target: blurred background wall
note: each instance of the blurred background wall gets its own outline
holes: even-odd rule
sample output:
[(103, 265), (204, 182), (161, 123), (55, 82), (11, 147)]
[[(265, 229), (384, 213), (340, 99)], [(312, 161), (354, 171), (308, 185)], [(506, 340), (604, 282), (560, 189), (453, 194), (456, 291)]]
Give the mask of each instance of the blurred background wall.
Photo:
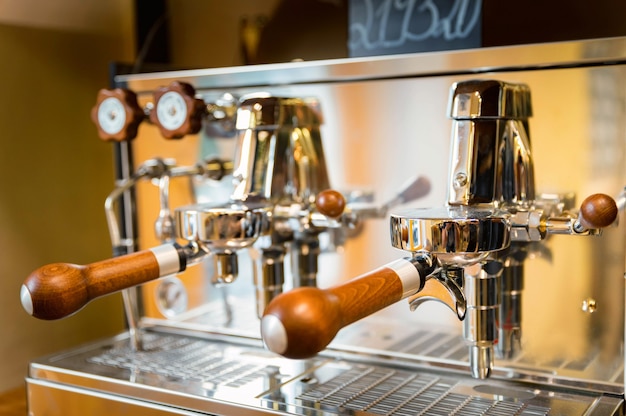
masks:
[[(28, 362), (34, 358), (124, 331), (124, 321), (121, 296), (117, 294), (97, 300), (75, 315), (58, 321), (41, 321), (27, 315), (20, 306), (19, 292), (22, 282), (33, 270), (48, 263), (65, 262), (84, 264), (110, 257), (111, 251), (103, 207), (104, 200), (113, 188), (114, 177), (111, 145), (98, 139), (89, 115), (98, 90), (110, 86), (110, 63), (141, 64), (136, 69), (167, 67), (228, 66), (245, 63), (239, 41), (240, 21), (247, 15), (258, 17), (270, 13), (276, 2), (244, 0), (224, 6), (224, 2), (213, 0), (189, 0), (155, 1), (113, 0), (104, 2), (96, 0), (2, 0), (0, 4), (0, 78), (2, 85), (0, 108), (0, 333), (0, 414), (2, 410), (2, 392), (23, 388)], [(200, 15), (214, 23), (198, 25)], [(154, 33), (165, 28), (167, 37)], [(160, 18), (167, 9), (166, 23)]]
[(75, 316), (55, 322), (44, 322), (28, 316), (22, 309), (19, 298), (20, 284), (30, 272), (44, 264), (62, 261), (77, 263), (93, 262), (111, 254), (103, 211), (103, 202), (112, 185), (113, 169), (110, 147), (97, 139), (88, 115), (98, 88), (108, 85), (108, 64), (113, 60), (132, 60), (134, 55), (133, 30), (133, 6), (130, 0), (99, 1), (63, 0), (52, 2), (28, 0), (0, 1), (0, 79), (3, 84), (0, 105), (0, 331), (0, 392), (22, 386), (29, 359), (123, 330), (121, 302), (117, 295), (97, 301)]

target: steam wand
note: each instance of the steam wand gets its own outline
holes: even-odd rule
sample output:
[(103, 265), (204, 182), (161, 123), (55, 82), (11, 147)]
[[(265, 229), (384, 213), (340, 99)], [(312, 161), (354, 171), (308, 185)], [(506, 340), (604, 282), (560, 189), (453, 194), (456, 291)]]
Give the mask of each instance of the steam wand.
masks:
[[(174, 161), (157, 158), (144, 162), (130, 178), (121, 181), (118, 185), (105, 200), (105, 212), (114, 256), (119, 256), (131, 252), (135, 245), (133, 241), (122, 240), (120, 236), (120, 228), (114, 207), (116, 203), (124, 193), (135, 187), (137, 183), (143, 179), (152, 180), (158, 180), (160, 199), (160, 207), (159, 216), (155, 222), (155, 233), (161, 242), (173, 242), (175, 238), (175, 225), (169, 206), (169, 186), (171, 177), (177, 177), (199, 175), (205, 176), (218, 181), (226, 174), (232, 170), (232, 162), (215, 159), (208, 159), (205, 163), (190, 167), (176, 167)], [(135, 350), (141, 350), (141, 338), (138, 331), (138, 322), (140, 318), (140, 312), (136, 293), (130, 293), (137, 288), (131, 287), (122, 291), (123, 301), (131, 346)]]

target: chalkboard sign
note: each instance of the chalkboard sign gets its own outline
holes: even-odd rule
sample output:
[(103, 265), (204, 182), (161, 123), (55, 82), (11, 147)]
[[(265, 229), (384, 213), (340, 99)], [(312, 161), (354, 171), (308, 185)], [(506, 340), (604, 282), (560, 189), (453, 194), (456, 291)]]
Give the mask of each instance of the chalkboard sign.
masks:
[(349, 33), (348, 48), (350, 57), (382, 55), (417, 52), (473, 48), (481, 47), (482, 9), (482, 0), (349, 0)]

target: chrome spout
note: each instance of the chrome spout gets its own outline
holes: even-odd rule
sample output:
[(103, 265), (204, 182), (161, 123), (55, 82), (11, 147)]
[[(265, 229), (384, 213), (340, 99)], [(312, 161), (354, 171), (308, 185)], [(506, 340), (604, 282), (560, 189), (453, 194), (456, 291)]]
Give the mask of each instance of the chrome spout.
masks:
[(320, 245), (318, 235), (306, 235), (295, 239), (292, 244), (291, 256), (292, 262), (292, 272), (294, 276), (294, 287), (317, 287), (318, 257), (320, 253)]
[(494, 352), (493, 344), (490, 342), (483, 345), (479, 344), (472, 344), (469, 348), (469, 353), (470, 371), (473, 378), (480, 379), (485, 379), (490, 377), (494, 363)]
[(282, 245), (273, 245), (267, 248), (262, 249), (261, 264), (261, 273), (254, 273), (255, 283), (256, 300), (257, 310), (257, 315), (260, 317), (267, 306), (275, 297), (282, 293), (285, 275), (284, 267), (285, 247)]
[(463, 323), (463, 335), (469, 346), (469, 366), (473, 377), (483, 379), (489, 377), (492, 371), (494, 358), (494, 346), (498, 344), (499, 336), (499, 326), (501, 297), (500, 292), (502, 269), (502, 264), (497, 261), (489, 261), (465, 268), (465, 293), (467, 301), (467, 313)]
[(508, 255), (502, 274), (500, 295), (501, 294), (499, 325), (499, 341), (496, 347), (496, 355), (501, 358), (508, 359), (514, 358), (521, 349), (522, 323), (522, 300), (524, 273), (524, 269), (523, 260), (511, 259), (512, 255)]
[(214, 285), (228, 284), (233, 282), (238, 276), (238, 260), (236, 252), (228, 251), (215, 253), (214, 260), (214, 275), (212, 281)]

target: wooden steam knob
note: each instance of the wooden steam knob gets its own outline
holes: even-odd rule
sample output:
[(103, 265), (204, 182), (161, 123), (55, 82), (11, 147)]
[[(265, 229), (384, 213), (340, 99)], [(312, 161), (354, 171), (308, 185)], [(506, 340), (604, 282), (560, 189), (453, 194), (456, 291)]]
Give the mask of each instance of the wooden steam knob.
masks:
[(424, 280), (421, 276), (419, 268), (410, 259), (401, 259), (358, 277), (344, 284), (324, 290), (312, 287), (302, 287), (283, 293), (272, 300), (266, 309), (261, 321), (261, 332), (264, 343), (268, 349), (285, 357), (299, 359), (311, 357), (325, 348), (333, 339), (340, 329), (352, 323), (384, 308), (416, 292), (423, 286)]
[(129, 90), (120, 88), (114, 89), (101, 89), (98, 94), (96, 104), (92, 109), (91, 114), (91, 119), (95, 123), (98, 130), (98, 134), (101, 139), (107, 141), (115, 141), (119, 142), (131, 140), (137, 136), (138, 127), (144, 118), (144, 113), (137, 101), (137, 97), (135, 93)]
[(154, 93), (154, 108), (150, 115), (150, 120), (159, 127), (162, 135), (168, 139), (179, 139), (189, 134), (195, 134), (200, 131), (202, 124), (202, 118), (206, 112), (206, 105), (202, 99), (195, 98), (195, 90), (190, 84), (174, 81), (168, 86), (157, 89)]
[(75, 313), (93, 299), (183, 270), (185, 264), (177, 247), (171, 244), (147, 250), (113, 258), (87, 265), (78, 265), (66, 263), (57, 263), (44, 266), (33, 272), (22, 285), (20, 295), (23, 308), (31, 315), (39, 319), (50, 320), (60, 319)]
[(618, 213), (618, 208), (615, 200), (611, 197), (605, 194), (598, 193), (588, 197), (582, 202), (578, 220), (584, 228), (600, 229), (609, 226), (616, 220)]
[(337, 191), (333, 190), (325, 190), (318, 194), (315, 202), (317, 210), (324, 215), (331, 218), (337, 218), (343, 214), (346, 205), (346, 201), (343, 195)]

